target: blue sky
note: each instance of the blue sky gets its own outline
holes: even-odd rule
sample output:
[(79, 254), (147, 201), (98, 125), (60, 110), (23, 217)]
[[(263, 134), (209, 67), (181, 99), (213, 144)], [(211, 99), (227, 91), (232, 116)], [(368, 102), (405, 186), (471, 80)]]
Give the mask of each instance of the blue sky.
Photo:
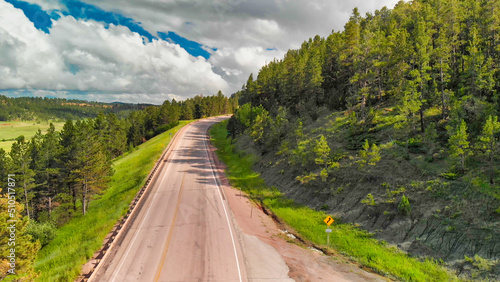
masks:
[(10, 3), (15, 7), (22, 10), (28, 19), (33, 22), (35, 27), (45, 32), (45, 33), (49, 33), (49, 31), (52, 26), (52, 18), (57, 19), (60, 17), (55, 13), (49, 13), (41, 9), (41, 7), (37, 5), (22, 1), (14, 0), (4, 0), (9, 3)]
[(0, 0), (0, 93), (11, 96), (37, 96), (86, 99), (110, 102), (116, 101), (137, 103), (142, 102), (160, 104), (167, 99), (183, 100), (198, 94), (212, 95), (220, 90), (228, 96), (241, 89), (251, 73), (256, 74), (262, 66), (276, 58), (280, 59), (290, 49), (299, 48), (302, 42), (315, 35), (328, 36), (332, 30), (341, 30), (348, 19), (354, 7), (359, 7), (361, 13), (374, 11), (386, 5), (392, 8), (398, 0), (315, 0), (309, 1), (295, 0), (120, 0)]
[(60, 14), (73, 17), (80, 20), (94, 20), (109, 25), (109, 24), (125, 26), (131, 31), (137, 33), (145, 38), (149, 41), (161, 39), (178, 44), (190, 54), (194, 56), (201, 56), (208, 60), (210, 54), (202, 44), (192, 41), (181, 36), (172, 31), (158, 31), (156, 36), (152, 34), (143, 28), (140, 23), (131, 18), (125, 16), (116, 12), (106, 11), (94, 5), (74, 0), (62, 0), (61, 3), (65, 5), (66, 10), (57, 10), (45, 11), (39, 5), (17, 0), (4, 0), (15, 7), (22, 10), (28, 19), (33, 23), (36, 28), (49, 34), (52, 26), (52, 20), (57, 20), (61, 17)]

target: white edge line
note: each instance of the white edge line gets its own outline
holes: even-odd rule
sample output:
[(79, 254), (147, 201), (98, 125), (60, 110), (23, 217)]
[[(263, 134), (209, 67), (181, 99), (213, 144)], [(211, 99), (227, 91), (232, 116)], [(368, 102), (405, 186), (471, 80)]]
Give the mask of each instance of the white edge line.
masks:
[[(139, 225), (138, 229), (137, 229), (133, 238), (128, 245), (124, 256), (122, 257), (126, 258), (128, 255), (130, 251), (132, 246), (137, 238), (138, 235), (143, 225), (145, 220), (148, 216), (154, 201), (158, 193), (155, 193), (146, 213), (146, 214), (142, 219), (140, 224)], [(111, 279), (111, 281), (115, 281), (117, 276), (121, 269), (123, 265), (125, 259), (122, 259), (117, 269), (113, 272), (114, 274)], [(160, 182), (159, 183), (159, 187), (163, 182), (165, 178), (166, 174), (167, 173), (164, 173), (162, 178)], [(173, 148), (170, 149), (174, 151), (173, 152), (172, 158), (176, 155), (177, 151)], [(171, 162), (168, 162), (167, 167), (165, 171), (166, 172), (170, 167)]]
[[(214, 170), (213, 166), (212, 165), (211, 159), (208, 153), (208, 148), (206, 139), (205, 138), (204, 143), (207, 157), (211, 169), (211, 173), (215, 183), (218, 188), (219, 197), (220, 197), (226, 217), (227, 223), (229, 228), (230, 234), (232, 241), (234, 253), (235, 255), (238, 272), (239, 277), (239, 281), (242, 282), (241, 272), (239, 262), (238, 256), (237, 252), (234, 238), (232, 230), (227, 211), (220, 189), (220, 187), (215, 177)], [(208, 128), (206, 134), (206, 137), (210, 136), (208, 134)]]

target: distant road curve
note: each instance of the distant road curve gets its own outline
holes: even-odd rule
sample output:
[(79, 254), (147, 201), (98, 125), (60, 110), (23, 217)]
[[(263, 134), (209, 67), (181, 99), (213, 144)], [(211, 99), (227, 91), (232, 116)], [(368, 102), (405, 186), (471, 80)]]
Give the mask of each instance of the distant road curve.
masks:
[[(237, 224), (218, 180), (209, 156), (208, 145), (209, 139), (207, 131), (210, 126), (229, 117), (218, 117), (201, 120), (188, 125), (179, 131), (158, 171), (134, 216), (130, 217), (131, 221), (98, 269), (91, 277), (91, 281), (255, 281), (259, 280), (292, 281), (288, 277), (288, 268), (276, 250), (256, 239), (243, 234)], [(267, 261), (264, 266), (261, 261)]]

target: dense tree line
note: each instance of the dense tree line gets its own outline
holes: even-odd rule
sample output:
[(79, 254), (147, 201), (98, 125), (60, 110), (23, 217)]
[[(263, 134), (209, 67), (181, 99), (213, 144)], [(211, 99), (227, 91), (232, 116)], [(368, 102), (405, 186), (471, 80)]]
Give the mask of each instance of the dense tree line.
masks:
[(27, 97), (11, 98), (0, 95), (0, 121), (17, 120), (58, 120), (94, 118), (100, 113), (114, 113), (120, 117), (125, 117), (134, 111), (143, 109), (151, 105), (143, 104), (109, 103), (92, 102), (80, 100), (71, 100), (56, 98)]
[(241, 91), (241, 105), (250, 102), (254, 106), (261, 105), (275, 116), (280, 106), (287, 108), (292, 115), (317, 118), (317, 108), (323, 106), (336, 110), (355, 109), (360, 120), (368, 117), (371, 108), (387, 100), (397, 102), (399, 111), (406, 117), (409, 128), (423, 132), (426, 128), (424, 113), (428, 108), (439, 107), (443, 119), (452, 118), (457, 125), (463, 119), (475, 135), (480, 132), (483, 124), (490, 115), (496, 115), (499, 109), (500, 66), (500, 5), (499, 1), (445, 0), (419, 0), (398, 3), (393, 10), (385, 8), (362, 17), (356, 8), (342, 32), (334, 32), (326, 38), (316, 37), (303, 43), (299, 50), (289, 50), (283, 59), (272, 61), (261, 69), (256, 79), (251, 75)]
[(7, 174), (15, 174), (17, 199), (24, 207), (24, 212), (27, 217), (43, 221), (52, 221), (59, 224), (64, 224), (77, 210), (78, 206), (84, 215), (92, 196), (102, 190), (112, 174), (111, 160), (125, 151), (126, 147), (126, 136), (120, 133), (125, 130), (122, 122), (113, 114), (101, 114), (96, 119), (90, 120), (67, 121), (61, 132), (57, 132), (52, 124), (45, 135), (40, 130), (31, 140), (27, 140), (21, 135), (12, 146), (11, 151), (7, 154), (0, 149), (0, 161), (3, 165), (0, 172), (2, 177), (2, 188), (6, 187), (5, 183)]
[[(400, 1), (392, 10), (384, 8), (362, 17), (356, 8), (341, 32), (332, 32), (327, 38), (315, 37), (303, 43), (300, 49), (288, 51), (283, 59), (272, 61), (263, 67), (255, 79), (252, 74), (238, 95), (242, 106), (228, 123), (228, 130), (233, 136), (246, 131), (263, 152), (276, 150), (281, 154), (287, 153), (291, 164), (301, 166), (307, 171), (321, 168), (327, 161), (315, 162), (321, 151), (328, 151), (322, 138), (301, 136), (302, 122), (315, 121), (322, 112), (345, 111), (345, 120), (349, 125), (349, 149), (362, 149), (358, 154), (359, 162), (369, 164), (378, 159), (378, 147), (370, 139), (376, 131), (374, 120), (382, 111), (391, 112), (384, 117), (392, 122), (397, 133), (392, 133), (391, 139), (405, 148), (407, 156), (410, 147), (425, 147), (432, 162), (433, 154), (441, 150), (455, 161), (454, 171), (461, 175), (466, 172), (468, 159), (472, 161), (475, 171), (470, 177), (481, 175), (484, 186), (498, 197), (498, 163), (500, 128), (498, 117), (500, 109), (500, 1), (444, 0), (416, 0), (406, 2)], [(333, 170), (337, 165), (335, 161), (330, 161)], [(332, 152), (329, 158), (336, 160)]]
[(127, 122), (130, 127), (127, 133), (127, 137), (129, 146), (135, 146), (152, 137), (176, 125), (179, 120), (189, 120), (231, 113), (238, 107), (238, 98), (228, 98), (219, 91), (216, 96), (208, 96), (198, 95), (192, 98), (179, 102), (174, 100), (170, 101), (166, 101), (159, 107), (149, 107), (142, 111), (138, 111), (134, 112), (127, 118)]
[(106, 186), (112, 173), (111, 160), (121, 155), (126, 151), (163, 132), (177, 125), (181, 119), (187, 120), (232, 113), (236, 105), (236, 99), (229, 99), (220, 92), (216, 95), (207, 97), (197, 96), (182, 102), (166, 101), (160, 106), (150, 106), (141, 111), (134, 111), (125, 119), (118, 118), (114, 113), (100, 113), (95, 119), (77, 120), (67, 120), (62, 130), (57, 132), (52, 124), (45, 135), (40, 130), (30, 141), (20, 136), (13, 145), (9, 154), (0, 149), (0, 174), (2, 187), (6, 187), (5, 183), (7, 174), (15, 174), (17, 179), (19, 200), (24, 207), (25, 214), (30, 218), (42, 221), (52, 221), (58, 224), (63, 224), (78, 210), (85, 214), (93, 195), (100, 193)]

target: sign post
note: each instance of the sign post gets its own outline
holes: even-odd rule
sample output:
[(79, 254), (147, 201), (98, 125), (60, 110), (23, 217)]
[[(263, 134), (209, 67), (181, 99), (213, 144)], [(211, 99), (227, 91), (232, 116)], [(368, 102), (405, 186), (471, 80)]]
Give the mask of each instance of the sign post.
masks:
[(329, 248), (329, 236), (332, 231), (332, 229), (328, 229), (330, 228), (326, 229), (327, 237), (327, 245)]
[[(330, 226), (334, 221), (334, 220), (331, 216), (327, 216), (327, 217), (324, 221), (327, 225), (329, 228)], [(329, 236), (332, 231), (332, 229), (328, 228), (326, 229), (327, 237), (327, 245), (329, 248)]]

